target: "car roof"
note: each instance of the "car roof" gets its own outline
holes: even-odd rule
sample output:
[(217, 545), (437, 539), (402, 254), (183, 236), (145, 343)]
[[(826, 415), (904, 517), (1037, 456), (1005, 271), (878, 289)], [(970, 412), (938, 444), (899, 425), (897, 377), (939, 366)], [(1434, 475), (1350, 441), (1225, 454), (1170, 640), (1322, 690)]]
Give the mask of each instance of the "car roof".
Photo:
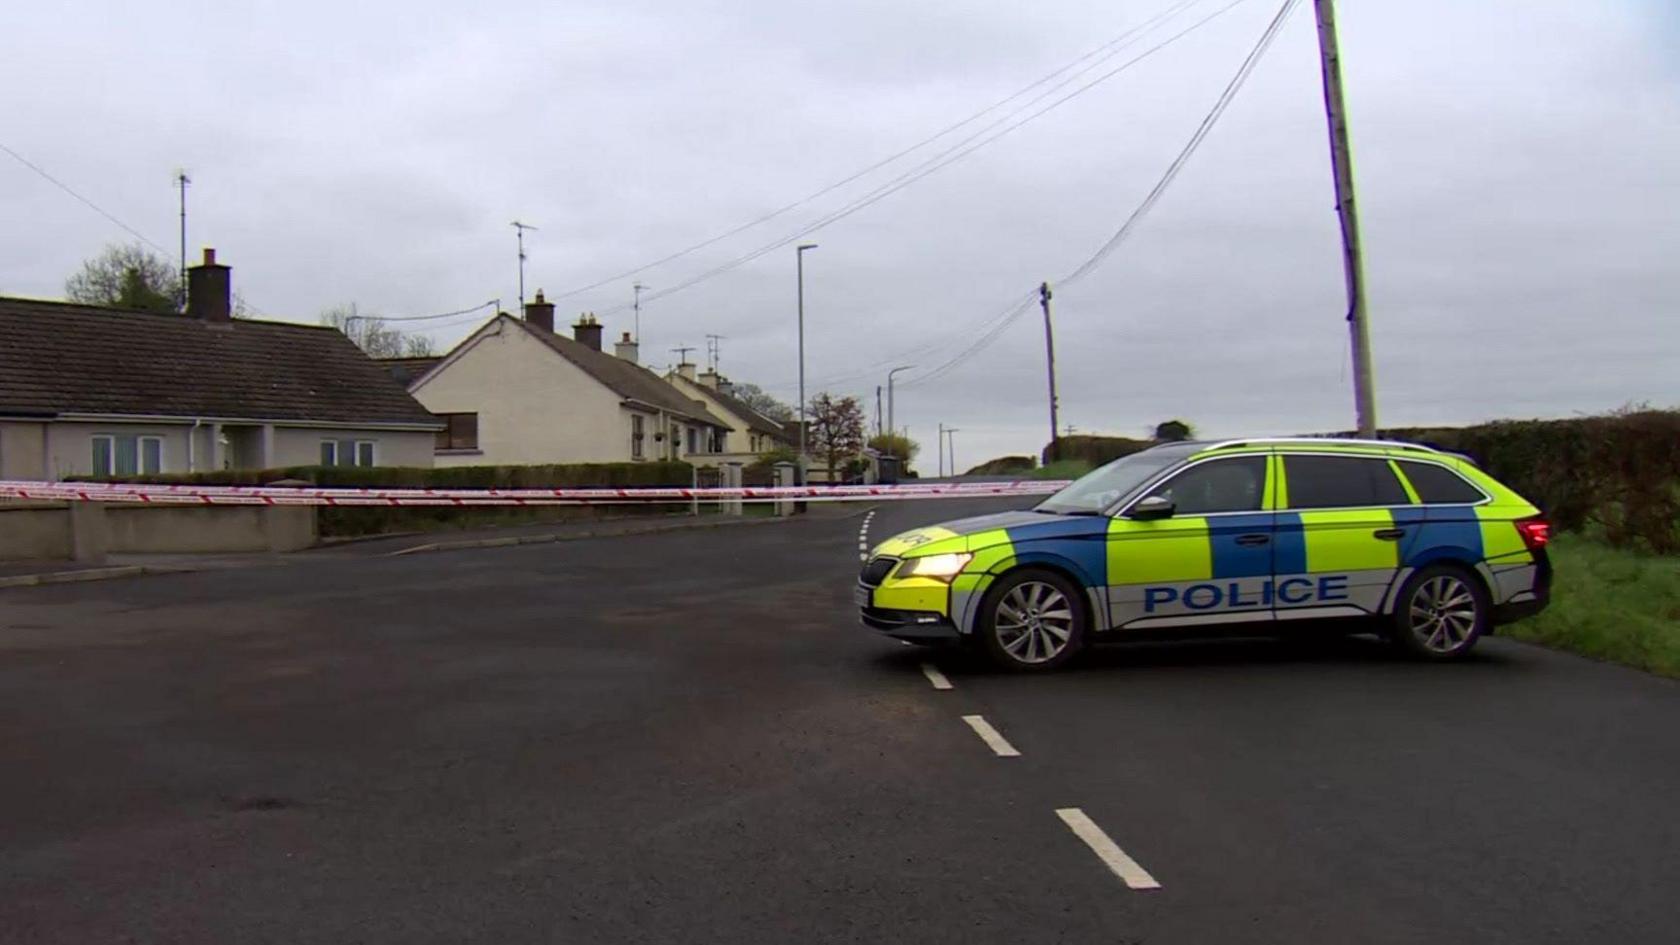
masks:
[(1445, 458), (1451, 456), (1430, 446), (1400, 441), (1335, 437), (1255, 437), (1217, 441), (1201, 441), (1171, 444), (1176, 447), (1189, 447), (1190, 455), (1203, 456), (1216, 452), (1267, 451), (1283, 447), (1307, 448), (1317, 451), (1342, 451), (1390, 454), (1399, 453)]

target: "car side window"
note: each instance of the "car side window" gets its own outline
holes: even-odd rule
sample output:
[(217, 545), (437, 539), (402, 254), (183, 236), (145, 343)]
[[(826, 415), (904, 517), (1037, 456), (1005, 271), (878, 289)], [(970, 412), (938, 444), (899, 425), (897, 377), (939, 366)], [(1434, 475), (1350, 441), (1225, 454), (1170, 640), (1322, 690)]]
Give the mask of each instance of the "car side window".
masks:
[(1409, 461), (1399, 461), (1402, 471), (1423, 503), (1436, 504), (1460, 504), (1481, 502), (1485, 497), (1482, 492), (1451, 470), (1435, 464)]
[(1350, 508), (1411, 504), (1408, 496), (1386, 459), (1346, 456), (1309, 455), (1285, 455), (1283, 459), (1289, 509)]
[(1175, 505), (1175, 515), (1191, 515), (1227, 512), (1259, 511), (1262, 506), (1266, 474), (1266, 457), (1257, 455), (1210, 461), (1193, 466), (1151, 490), (1145, 497), (1164, 497)]

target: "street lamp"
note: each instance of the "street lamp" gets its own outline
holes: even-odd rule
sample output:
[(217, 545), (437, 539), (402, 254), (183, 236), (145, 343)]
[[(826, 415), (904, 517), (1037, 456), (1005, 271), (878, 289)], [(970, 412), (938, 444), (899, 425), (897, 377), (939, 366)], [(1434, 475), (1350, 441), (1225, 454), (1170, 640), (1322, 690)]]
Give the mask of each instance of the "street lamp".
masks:
[(798, 330), (798, 391), (799, 403), (798, 462), (800, 485), (806, 482), (806, 449), (807, 407), (805, 385), (804, 314), (804, 295), (803, 258), (806, 251), (817, 248), (817, 244), (807, 243), (796, 246)]
[[(912, 369), (916, 365), (905, 365), (891, 369), (888, 374), (887, 393), (888, 416), (887, 431), (889, 435), (895, 434), (896, 430), (894, 423), (894, 378), (897, 373)], [(889, 438), (885, 444), (891, 450), (891, 442)]]

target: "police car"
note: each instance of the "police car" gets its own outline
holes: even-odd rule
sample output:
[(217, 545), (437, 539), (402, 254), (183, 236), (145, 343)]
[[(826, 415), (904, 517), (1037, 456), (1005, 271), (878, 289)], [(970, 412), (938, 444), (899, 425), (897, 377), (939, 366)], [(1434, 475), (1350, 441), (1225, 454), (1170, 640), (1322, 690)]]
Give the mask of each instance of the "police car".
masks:
[(902, 533), (876, 546), (862, 570), (855, 595), (865, 625), (914, 643), (959, 640), (975, 643), (1006, 669), (1053, 670), (1092, 642), (1212, 630), (1278, 630), (1287, 622), (1359, 618), (1416, 656), (1439, 661), (1462, 656), (1497, 625), (1540, 611), (1549, 599), (1548, 524), (1536, 507), (1462, 457), (1413, 444), (1345, 439), (1251, 439), (1165, 444), (1119, 459), (1072, 483), (1034, 508), (955, 521)]

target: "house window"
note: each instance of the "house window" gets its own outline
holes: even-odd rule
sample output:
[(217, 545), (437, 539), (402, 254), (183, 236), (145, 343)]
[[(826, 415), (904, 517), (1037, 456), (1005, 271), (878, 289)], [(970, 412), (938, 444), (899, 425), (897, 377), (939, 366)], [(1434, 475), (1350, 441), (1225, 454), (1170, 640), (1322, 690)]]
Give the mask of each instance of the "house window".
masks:
[(473, 413), (446, 413), (437, 415), (439, 419), (445, 422), (447, 428), (437, 432), (435, 448), (438, 451), (463, 450), (478, 450), (478, 413)]
[(686, 428), (687, 446), (687, 452), (691, 455), (698, 453), (700, 444), (699, 435), (700, 431), (695, 426), (690, 426)]
[(369, 440), (326, 440), (321, 443), (320, 459), (323, 466), (361, 466), (370, 467), (376, 465), (375, 446), (374, 442)]
[(716, 453), (723, 453), (726, 449), (724, 431), (716, 428), (712, 428), (709, 434), (709, 452)]
[(92, 471), (94, 475), (119, 476), (142, 474), (156, 474), (161, 472), (162, 438), (154, 436), (115, 435), (97, 435), (92, 438)]
[(631, 453), (633, 459), (642, 459), (644, 455), (644, 417), (639, 414), (632, 414)]

